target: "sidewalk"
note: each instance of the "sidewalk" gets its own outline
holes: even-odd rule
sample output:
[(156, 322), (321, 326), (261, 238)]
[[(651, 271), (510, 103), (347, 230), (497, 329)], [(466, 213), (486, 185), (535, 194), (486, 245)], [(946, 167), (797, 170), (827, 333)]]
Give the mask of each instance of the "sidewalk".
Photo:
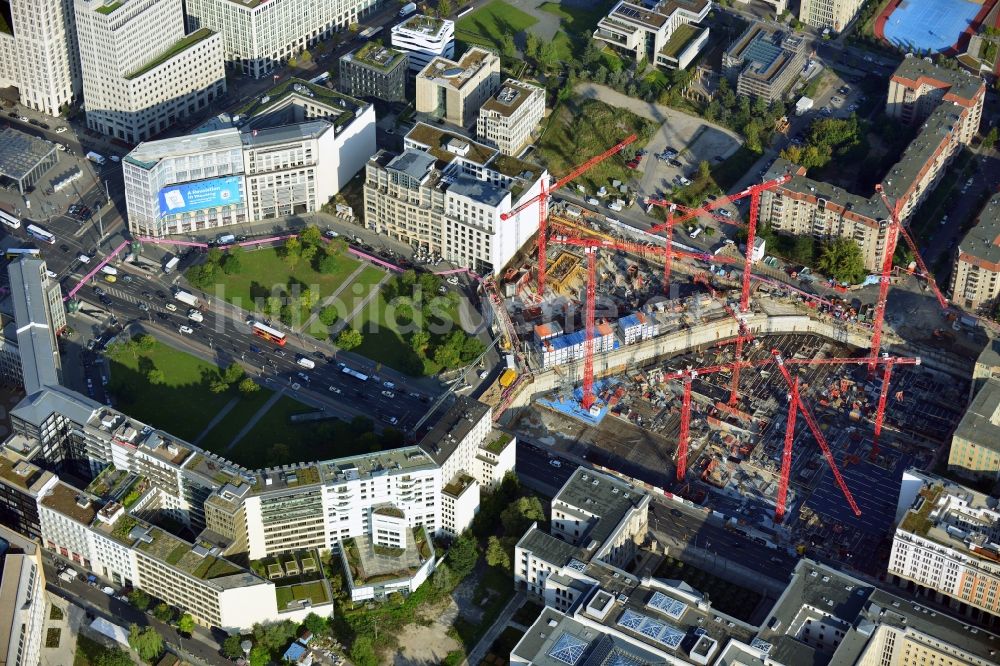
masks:
[(524, 592), (519, 590), (511, 599), (500, 614), (498, 618), (473, 649), (467, 657), (466, 664), (475, 665), (482, 663), (489, 648), (506, 627), (515, 613), (526, 601), (526, 596)]
[(357, 277), (368, 265), (363, 263), (347, 277), (344, 280), (332, 294), (316, 305), (308, 318), (298, 329), (300, 332), (309, 330), (309, 327), (318, 316), (323, 309), (334, 301), (348, 286), (352, 284)]
[(357, 317), (378, 293), (379, 288), (387, 282), (391, 275), (387, 273), (380, 280), (374, 289), (370, 290), (366, 297), (353, 311), (337, 322), (331, 330), (331, 338), (335, 338), (343, 330)]

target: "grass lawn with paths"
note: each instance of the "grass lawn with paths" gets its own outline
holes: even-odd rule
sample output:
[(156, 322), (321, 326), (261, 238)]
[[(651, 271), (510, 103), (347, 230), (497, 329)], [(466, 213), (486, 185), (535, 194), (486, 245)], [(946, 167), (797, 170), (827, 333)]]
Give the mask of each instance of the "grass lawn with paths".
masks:
[(537, 23), (537, 19), (502, 0), (495, 0), (460, 19), (456, 26), (456, 35), (459, 40), (471, 44), (476, 44), (496, 49), (502, 51), (502, 36), (506, 34), (515, 34), (523, 31)]
[(276, 247), (243, 252), (240, 259), (242, 268), (238, 274), (227, 275), (221, 271), (217, 273), (215, 286), (208, 291), (209, 296), (221, 295), (226, 301), (248, 310), (255, 310), (254, 304), (265, 301), (269, 296), (286, 294), (290, 283), (299, 283), (305, 288), (316, 289), (317, 300), (327, 297), (335, 291), (359, 265), (358, 261), (345, 254), (338, 258), (337, 270), (331, 273), (319, 273), (307, 262), (301, 261), (291, 270), (278, 254)]
[[(367, 298), (371, 291), (385, 275), (385, 271), (373, 266), (366, 266), (357, 276), (354, 280), (342, 289), (333, 303), (323, 306), (316, 305), (317, 310), (321, 310), (331, 305), (337, 308), (338, 320), (345, 318), (359, 305)], [(317, 317), (309, 327), (308, 333), (317, 338), (325, 340), (328, 332), (327, 327)]]
[[(412, 330), (423, 325), (427, 320), (420, 308), (414, 307), (414, 319), (411, 325), (395, 315), (395, 311), (380, 294), (377, 298), (368, 304), (350, 324), (364, 335), (362, 344), (352, 351), (404, 373), (419, 376), (435, 375), (441, 371), (441, 367), (431, 359), (421, 358), (412, 350), (405, 337)], [(450, 307), (446, 315), (453, 323), (458, 321), (457, 311)], [(419, 373), (415, 372), (419, 363), (422, 368)], [(439, 319), (428, 323), (440, 323)]]

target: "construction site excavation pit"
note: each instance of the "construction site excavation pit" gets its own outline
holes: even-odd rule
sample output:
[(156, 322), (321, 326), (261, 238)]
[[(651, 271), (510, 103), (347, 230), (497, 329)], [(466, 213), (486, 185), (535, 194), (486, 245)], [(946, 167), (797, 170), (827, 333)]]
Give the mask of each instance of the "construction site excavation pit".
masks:
[[(763, 335), (745, 344), (737, 400), (730, 404), (734, 347), (731, 337), (637, 367), (609, 368), (609, 380), (595, 382), (602, 419), (585, 419), (561, 406), (579, 403), (578, 369), (563, 365), (564, 382), (519, 411), (509, 424), (520, 440), (564, 457), (635, 479), (651, 489), (680, 496), (726, 519), (727, 525), (760, 542), (841, 561), (860, 570), (876, 570), (888, 555), (902, 473), (911, 466), (932, 470), (941, 455), (946, 456), (950, 436), (961, 417), (969, 382), (922, 365), (897, 365), (892, 372), (877, 454), (873, 456), (874, 417), (881, 392), (883, 368), (870, 372), (868, 363), (805, 363), (840, 358), (867, 358), (868, 352), (815, 335)], [(862, 515), (853, 513), (805, 419), (799, 417), (795, 424), (786, 512), (780, 524), (774, 520), (788, 414), (790, 387), (776, 365), (778, 356), (797, 380), (800, 400), (813, 416)], [(690, 432), (685, 475), (678, 480), (677, 472), (683, 381), (664, 377), (689, 370), (727, 365), (731, 367), (692, 378)]]

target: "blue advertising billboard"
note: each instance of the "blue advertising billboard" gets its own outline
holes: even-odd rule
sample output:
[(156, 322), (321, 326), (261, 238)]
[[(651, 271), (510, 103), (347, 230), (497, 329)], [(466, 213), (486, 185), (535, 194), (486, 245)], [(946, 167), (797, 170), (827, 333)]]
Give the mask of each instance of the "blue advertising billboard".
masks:
[(162, 215), (175, 215), (207, 208), (227, 206), (242, 203), (241, 182), (242, 178), (238, 176), (227, 177), (174, 185), (161, 189), (159, 193), (159, 206)]

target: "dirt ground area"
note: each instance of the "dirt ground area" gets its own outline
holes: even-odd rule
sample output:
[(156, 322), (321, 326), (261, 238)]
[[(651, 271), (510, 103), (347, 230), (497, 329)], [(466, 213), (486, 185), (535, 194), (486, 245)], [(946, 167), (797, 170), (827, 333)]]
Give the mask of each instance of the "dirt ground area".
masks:
[(460, 644), (448, 635), (447, 632), (458, 612), (458, 606), (451, 600), (434, 617), (432, 624), (425, 626), (418, 624), (408, 625), (398, 637), (400, 648), (391, 658), (382, 660), (387, 664), (395, 666), (423, 666), (442, 663), (449, 652), (461, 648)]

